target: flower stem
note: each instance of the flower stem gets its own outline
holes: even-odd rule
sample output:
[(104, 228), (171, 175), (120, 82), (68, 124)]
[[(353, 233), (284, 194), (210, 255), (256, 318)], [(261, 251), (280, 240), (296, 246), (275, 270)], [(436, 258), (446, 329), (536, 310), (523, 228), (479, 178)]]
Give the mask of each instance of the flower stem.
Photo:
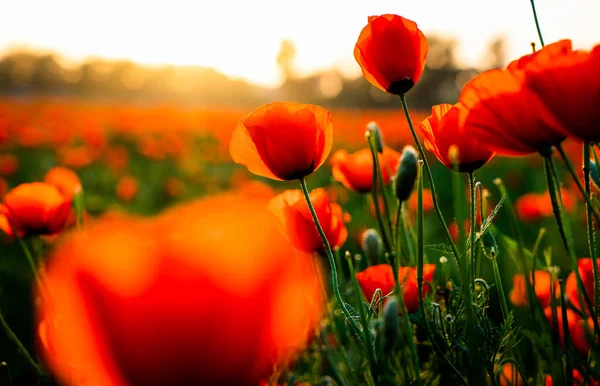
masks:
[[(394, 249), (390, 234), (389, 219), (389, 212), (386, 195), (385, 194), (381, 171), (378, 159), (378, 154), (376, 149), (370, 136), (367, 139), (373, 160), (372, 193), (377, 220), (385, 247), (388, 253), (394, 254)], [(378, 187), (380, 178), (382, 182), (382, 198), (388, 222), (385, 221), (379, 203)]]
[(567, 385), (573, 385), (573, 380), (572, 361), (570, 343), (570, 333), (568, 324), (567, 320), (568, 320), (567, 310), (565, 302), (565, 293), (564, 282), (561, 280), (559, 280), (560, 296), (561, 314), (563, 330), (564, 343), (565, 347), (566, 365), (566, 373)]
[(530, 0), (531, 4), (534, 18), (538, 35), (542, 47), (546, 46), (545, 45), (542, 34), (540, 26), (538, 19), (535, 5), (534, 0)]
[(39, 289), (40, 293), (44, 300), (44, 302), (48, 300), (43, 283), (40, 276), (36, 263), (29, 248), (25, 242), (19, 234), (14, 230), (14, 234), (23, 252), (32, 272), (36, 284)]
[(425, 327), (428, 337), (435, 351), (449, 366), (464, 385), (468, 385), (468, 382), (460, 372), (446, 356), (439, 346), (431, 331), (425, 312), (425, 308), (423, 298), (423, 284), (424, 254), (423, 209), (423, 181), (421, 168), (419, 168), (418, 177), (418, 200), (417, 223), (417, 235), (418, 239), (417, 246), (417, 288), (419, 304), (419, 310), (421, 319)]
[(493, 271), (498, 293), (500, 299), (502, 314), (503, 314), (503, 318), (505, 321), (509, 314), (509, 310), (508, 306), (502, 283), (502, 281), (496, 256), (495, 254), (492, 259)]
[[(558, 174), (552, 157), (549, 156), (545, 158), (545, 166), (548, 189), (552, 204), (553, 211), (560, 235), (571, 261), (572, 269), (575, 274), (579, 291), (579, 295), (583, 298), (583, 304), (588, 306), (588, 310), (593, 310), (591, 301), (583, 283), (578, 267), (577, 258), (574, 251), (573, 240), (569, 225), (563, 216), (564, 212), (564, 206), (562, 202), (562, 198), (558, 190)], [(594, 331), (596, 336), (600, 335), (600, 327), (597, 318), (592, 318), (594, 326)], [(581, 308), (585, 318), (588, 312), (585, 306)]]
[(450, 245), (457, 265), (460, 267), (460, 254), (455, 244), (454, 243), (446, 222), (444, 218), (438, 201), (432, 174), (425, 154), (423, 148), (417, 135), (407, 106), (406, 96), (403, 93), (400, 97), (402, 102), (403, 109), (408, 123), (411, 134), (424, 165), (431, 191), (434, 208)]
[(475, 180), (473, 172), (469, 172), (468, 175), (469, 181), (471, 202), (470, 205), (470, 232), (469, 236), (470, 240), (470, 284), (474, 283), (475, 277), (475, 268), (476, 264), (475, 257), (476, 257), (475, 250), (476, 250), (475, 239), (476, 231), (475, 233), (476, 221), (476, 210), (477, 202), (476, 204), (475, 185)]
[(39, 375), (43, 374), (39, 366), (33, 359), (25, 347), (7, 323), (3, 316), (2, 312), (0, 312), (0, 327), (4, 332), (8, 339), (14, 343), (17, 347), (18, 351), (22, 354), (26, 361), (31, 367)]
[(598, 310), (599, 290), (598, 286), (599, 274), (597, 264), (597, 257), (595, 241), (595, 233), (593, 223), (594, 218), (597, 224), (600, 224), (600, 218), (591, 201), (590, 196), (591, 189), (590, 180), (590, 143), (584, 142), (582, 146), (583, 161), (584, 187), (576, 173), (574, 168), (561, 144), (556, 146), (564, 162), (572, 177), (586, 201), (586, 207), (587, 227), (589, 251), (593, 264), (594, 286), (594, 295), (593, 293), (594, 306), (593, 311), (594, 315), (598, 315)]
[[(308, 189), (304, 178), (299, 178), (300, 185), (314, 222), (318, 232), (324, 244), (327, 256), (329, 261), (331, 272), (331, 282), (334, 295), (342, 310), (345, 316), (352, 328), (354, 333), (360, 338), (363, 334), (360, 328), (349, 311), (341, 295), (339, 287), (337, 270), (334, 256), (329, 243), (319, 221), (315, 210), (310, 198)], [(373, 350), (373, 347), (369, 346), (368, 345), (367, 350)], [(368, 325), (363, 327), (367, 329)]]

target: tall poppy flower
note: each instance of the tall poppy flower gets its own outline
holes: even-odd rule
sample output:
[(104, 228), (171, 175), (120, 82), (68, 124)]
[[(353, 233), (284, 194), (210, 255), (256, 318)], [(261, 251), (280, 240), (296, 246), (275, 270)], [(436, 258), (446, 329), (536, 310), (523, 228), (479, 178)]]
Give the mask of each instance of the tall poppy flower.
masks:
[(290, 246), (272, 224), (264, 200), (248, 199), (242, 200), (237, 196), (217, 196), (178, 206), (151, 220), (124, 218), (102, 220), (63, 239), (50, 256), (45, 282), (51, 299), (43, 303), (38, 315), (41, 352), (46, 365), (61, 381), (71, 385), (138, 385), (257, 384), (271, 375), (274, 366), (283, 366), (305, 345), (322, 314), (323, 304), (318, 280), (310, 258)]
[[(300, 190), (288, 190), (272, 199), (269, 203), (269, 207), (276, 217), (284, 235), (286, 236), (293, 246), (302, 251), (309, 253), (323, 251), (324, 246), (313, 220), (311, 213), (302, 193)], [(341, 246), (347, 238), (348, 234), (342, 209), (338, 204), (330, 202), (326, 191), (322, 188), (316, 188), (309, 195), (320, 223), (332, 248)]]
[(568, 45), (569, 49), (547, 61), (537, 61), (526, 69), (525, 83), (533, 92), (552, 112), (561, 123), (565, 134), (584, 141), (595, 142), (600, 140), (600, 133), (597, 128), (600, 117), (600, 74), (598, 70), (600, 66), (600, 45), (595, 46), (591, 51), (570, 51), (571, 42), (567, 40), (554, 44)]
[(276, 180), (292, 180), (302, 178), (311, 174), (323, 164), (330, 151), (332, 143), (332, 127), (331, 113), (319, 106), (287, 102), (274, 102), (259, 107), (240, 121), (233, 132), (230, 144), (230, 153), (234, 161), (247, 167), (250, 172), (258, 175)]
[[(362, 291), (366, 299), (371, 300), (377, 289), (381, 290), (384, 296), (394, 290), (395, 282), (392, 267), (388, 264), (378, 264), (370, 267), (361, 272), (357, 273), (356, 276)], [(416, 277), (416, 268), (412, 267), (399, 267), (399, 279), (405, 305), (408, 313), (416, 312), (419, 308), (418, 287)], [(436, 267), (436, 264), (424, 264), (423, 278), (425, 283), (432, 282)], [(430, 289), (430, 285), (424, 285), (423, 290), (423, 295), (427, 294)]]
[[(354, 153), (350, 154), (345, 150), (339, 150), (334, 153), (331, 159), (332, 173), (335, 180), (341, 183), (349, 189), (362, 193), (370, 193), (373, 187), (373, 158), (370, 149), (365, 148)], [(388, 183), (397, 170), (401, 154), (390, 148), (385, 147), (382, 154), (378, 153), (378, 157), (382, 174), (384, 184)]]
[[(534, 292), (538, 299), (542, 307), (546, 307), (550, 305), (551, 297), (551, 275), (548, 271), (536, 270), (535, 273), (535, 281)], [(525, 276), (521, 274), (513, 275), (513, 288), (510, 294), (510, 300), (516, 307), (528, 307), (528, 302), (527, 293), (525, 280)], [(555, 284), (556, 296), (560, 294), (557, 281)]]
[(382, 90), (391, 94), (402, 95), (409, 91), (418, 81), (424, 69), (428, 46), (427, 40), (423, 33), (418, 28), (416, 23), (400, 16), (391, 14), (368, 17), (368, 24), (362, 29), (354, 50), (354, 57), (360, 66), (365, 77), (370, 83)]
[(499, 376), (500, 386), (523, 386), (524, 382), (521, 376), (516, 367), (513, 363), (509, 362), (503, 365), (502, 370)]
[(559, 42), (545, 47), (535, 54), (528, 55), (514, 61), (505, 69), (495, 69), (483, 72), (467, 83), (463, 88), (459, 97), (459, 103), (467, 109), (467, 113), (463, 123), (470, 134), (491, 150), (504, 155), (521, 155), (538, 152), (547, 155), (551, 146), (559, 143), (565, 139), (561, 125), (544, 102), (526, 83), (526, 72), (540, 63), (551, 61), (570, 49), (570, 43)]
[[(432, 115), (423, 121), (419, 127), (425, 138), (425, 145), (427, 149), (433, 152), (440, 162), (449, 168), (454, 169), (454, 163), (457, 163), (458, 171), (463, 172), (471, 172), (481, 167), (494, 156), (494, 152), (482, 145), (478, 138), (472, 135), (469, 130), (464, 124), (465, 119), (468, 112), (460, 105), (441, 104), (432, 107)], [(453, 156), (451, 152), (457, 152)]]
[(11, 226), (20, 234), (24, 237), (35, 235), (45, 235), (58, 233), (63, 230), (68, 221), (71, 210), (71, 200), (66, 199), (55, 186), (46, 183), (38, 182), (32, 182), (19, 185), (7, 193), (4, 199), (4, 212)]
[[(588, 258), (580, 258), (578, 261), (578, 270), (582, 280), (585, 289), (592, 302), (594, 298), (594, 287), (593, 264), (592, 259)], [(565, 286), (565, 291), (569, 300), (577, 309), (581, 309), (581, 304), (579, 296), (579, 286), (578, 288), (575, 272), (571, 272), (567, 278)], [(597, 264), (600, 269), (600, 259), (597, 259)]]
[(75, 195), (80, 193), (83, 189), (80, 179), (74, 171), (65, 167), (58, 166), (49, 170), (44, 177), (44, 182), (54, 186), (61, 192), (66, 199), (72, 200)]

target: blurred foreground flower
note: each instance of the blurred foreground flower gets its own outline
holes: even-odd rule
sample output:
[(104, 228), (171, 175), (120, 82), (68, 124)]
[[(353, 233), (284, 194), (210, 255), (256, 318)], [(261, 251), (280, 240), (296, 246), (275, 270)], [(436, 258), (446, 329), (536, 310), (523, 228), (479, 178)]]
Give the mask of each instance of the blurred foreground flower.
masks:
[(323, 301), (311, 259), (292, 248), (273, 226), (264, 200), (225, 195), (205, 199), (175, 207), (152, 220), (130, 219), (124, 217), (102, 220), (63, 239), (50, 257), (47, 275), (47, 290), (53, 302), (44, 304), (38, 316), (43, 358), (50, 369), (65, 383), (75, 385), (135, 385), (256, 384), (269, 377), (275, 366), (283, 365), (305, 346), (322, 314)]
[(368, 24), (362, 30), (354, 49), (354, 57), (360, 66), (365, 77), (371, 84), (388, 93), (398, 95), (405, 94), (417, 83), (423, 71), (428, 50), (428, 41), (415, 22), (394, 14), (386, 14), (379, 16), (372, 16), (368, 18)]
[[(324, 246), (313, 220), (308, 206), (300, 190), (288, 190), (274, 198), (269, 204), (269, 208), (276, 216), (283, 233), (290, 241), (293, 246), (300, 250), (308, 253), (317, 252), (323, 253)], [(331, 203), (326, 192), (323, 188), (316, 188), (309, 194), (319, 221), (332, 248), (339, 247), (344, 243), (348, 235), (341, 206), (336, 203)]]
[[(392, 267), (388, 264), (378, 264), (370, 267), (361, 272), (357, 273), (356, 276), (365, 298), (370, 302), (374, 294), (378, 288), (382, 290), (382, 297), (393, 291), (395, 286), (395, 282)], [(404, 300), (408, 313), (416, 312), (419, 308), (418, 289), (416, 277), (416, 268), (412, 267), (400, 267), (398, 276)], [(436, 264), (425, 264), (423, 268), (423, 278), (425, 283), (432, 282), (435, 271)], [(430, 285), (426, 284), (423, 287), (423, 294), (426, 295), (431, 289)]]
[(233, 132), (230, 144), (230, 152), (234, 161), (247, 167), (250, 172), (265, 177), (277, 180), (294, 180), (308, 176), (321, 166), (330, 152), (332, 141), (332, 130), (331, 113), (319, 106), (287, 102), (274, 102), (259, 107), (240, 121)]

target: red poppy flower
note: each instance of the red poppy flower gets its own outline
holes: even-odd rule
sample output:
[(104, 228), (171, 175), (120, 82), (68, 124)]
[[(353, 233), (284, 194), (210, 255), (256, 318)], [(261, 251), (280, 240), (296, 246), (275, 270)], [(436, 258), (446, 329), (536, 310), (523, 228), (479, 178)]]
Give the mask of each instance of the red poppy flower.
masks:
[(233, 132), (230, 144), (230, 152), (234, 161), (247, 167), (250, 172), (265, 177), (277, 180), (293, 180), (308, 176), (322, 165), (330, 151), (332, 143), (332, 130), (331, 114), (326, 110), (318, 106), (287, 102), (274, 102), (260, 107), (242, 119)]
[(595, 46), (590, 52), (582, 51), (570, 51), (570, 41), (563, 41), (555, 44), (569, 45), (561, 54), (549, 60), (535, 62), (526, 69), (525, 83), (533, 92), (552, 112), (562, 125), (565, 134), (584, 141), (600, 141), (600, 135), (597, 126), (600, 121), (600, 74), (598, 70), (600, 66), (600, 45)]
[(524, 384), (523, 380), (515, 365), (510, 362), (503, 364), (501, 375), (499, 376), (500, 384), (502, 386), (523, 386)]
[[(518, 198), (515, 203), (515, 210), (520, 220), (527, 222), (536, 221), (544, 218), (553, 216), (552, 204), (549, 195), (546, 193), (527, 193)], [(561, 194), (565, 208), (569, 213), (574, 210), (577, 201), (570, 192), (564, 189), (561, 189)]]
[[(378, 288), (381, 289), (384, 296), (393, 291), (395, 286), (395, 282), (391, 265), (386, 264), (378, 264), (370, 267), (363, 271), (355, 274), (364, 295), (366, 299), (370, 301)], [(402, 289), (403, 297), (408, 313), (416, 312), (419, 308), (418, 287), (416, 277), (416, 268), (410, 267), (399, 267), (399, 279)], [(425, 283), (432, 282), (435, 271), (436, 264), (424, 264), (423, 277)], [(430, 291), (430, 285), (423, 285), (423, 294), (424, 296)]]
[(511, 63), (506, 70), (496, 69), (481, 73), (465, 85), (459, 97), (459, 103), (469, 111), (463, 122), (468, 132), (489, 149), (503, 155), (520, 155), (537, 152), (547, 154), (550, 146), (558, 144), (566, 137), (560, 124), (553, 115), (553, 110), (548, 108), (544, 102), (525, 82), (526, 72), (540, 63), (546, 63), (569, 49), (564, 44), (548, 45), (535, 54), (525, 56)]
[(24, 237), (35, 235), (41, 235), (54, 234), (63, 230), (67, 223), (71, 209), (71, 200), (65, 199), (58, 189), (54, 186), (46, 183), (36, 182), (19, 185), (7, 193), (4, 199), (4, 211), (7, 218), (13, 228)]
[[(548, 271), (536, 270), (535, 273), (535, 282), (534, 291), (542, 307), (546, 307), (550, 305), (551, 297), (551, 275)], [(513, 288), (510, 294), (510, 300), (516, 307), (528, 307), (528, 302), (526, 284), (524, 275), (518, 274), (513, 276)], [(555, 287), (557, 298), (560, 293), (560, 289), (556, 281)]]
[(72, 200), (75, 195), (81, 192), (83, 188), (80, 180), (76, 173), (70, 169), (59, 166), (51, 169), (44, 175), (44, 182), (54, 186), (60, 191), (67, 200)]
[(468, 128), (464, 124), (468, 111), (463, 108), (459, 105), (442, 104), (433, 106), (432, 111), (432, 115), (422, 122), (419, 127), (425, 138), (425, 145), (427, 149), (433, 152), (440, 162), (449, 168), (454, 169), (451, 151), (456, 153), (458, 171), (463, 172), (471, 172), (478, 169), (493, 157), (494, 153), (481, 143), (479, 139), (471, 134)]
[(401, 95), (409, 91), (418, 81), (424, 69), (428, 46), (427, 39), (414, 22), (397, 15), (386, 14), (381, 16), (372, 16), (368, 18), (368, 24), (362, 30), (354, 49), (354, 57), (360, 66), (365, 77), (371, 84), (390, 94)]
[[(582, 355), (587, 355), (589, 348), (589, 344), (586, 338), (586, 328), (590, 327), (592, 323), (588, 323), (588, 327), (585, 326), (585, 323), (577, 313), (571, 309), (567, 309), (567, 315), (569, 334), (570, 332), (570, 338), (574, 348)], [(557, 313), (558, 327), (560, 335), (560, 342), (564, 351), (564, 341), (563, 324), (562, 311), (561, 307), (557, 307), (556, 311)], [(552, 317), (552, 309), (549, 307), (544, 310), (544, 312), (551, 326), (553, 326)]]
[[(289, 240), (293, 246), (300, 250), (308, 253), (324, 251), (324, 246), (313, 220), (312, 216), (301, 190), (288, 190), (271, 200), (269, 207), (276, 216), (283, 233)], [(330, 202), (326, 191), (322, 188), (316, 188), (309, 195), (318, 217), (319, 221), (332, 248), (341, 246), (346, 240), (348, 235), (342, 209), (338, 204)]]
[(138, 180), (134, 177), (127, 175), (120, 178), (117, 184), (116, 189), (116, 193), (119, 199), (124, 200), (122, 201), (128, 202), (134, 199), (137, 194), (139, 190), (139, 184)]
[(144, 385), (258, 384), (261, 379), (268, 379), (275, 366), (284, 366), (305, 346), (322, 314), (323, 304), (318, 280), (311, 259), (291, 246), (270, 222), (271, 215), (265, 208), (265, 201), (234, 196), (219, 196), (180, 205), (152, 220), (120, 218), (102, 220), (63, 239), (50, 256), (46, 277), (47, 293), (52, 294), (50, 301), (43, 303), (38, 315), (41, 350), (46, 365), (61, 381), (71, 385)]
[[(332, 169), (332, 173), (335, 180), (341, 183), (349, 189), (362, 193), (367, 193), (371, 192), (373, 185), (373, 158), (370, 149), (362, 149), (352, 154), (348, 154), (346, 150), (339, 150), (334, 153), (331, 159)], [(384, 184), (389, 183), (391, 176), (395, 175), (400, 160), (401, 154), (392, 149), (385, 147), (382, 154), (378, 154), (378, 158), (382, 174)]]
[[(576, 369), (574, 369), (573, 372), (573, 376), (574, 386), (579, 386), (583, 384), (584, 384), (584, 378), (583, 377), (581, 373)], [(551, 375), (546, 375), (545, 380), (545, 386), (554, 386), (554, 383)], [(585, 383), (586, 384), (592, 386), (599, 386), (598, 382), (593, 379), (589, 378), (589, 383)]]
[[(578, 270), (584, 285), (586, 291), (592, 302), (594, 298), (594, 288), (593, 265), (592, 259), (588, 258), (580, 258), (578, 261)], [(575, 272), (571, 272), (567, 278), (565, 286), (565, 291), (569, 300), (577, 309), (581, 309), (581, 305), (578, 293), (578, 287)], [(600, 259), (597, 259), (597, 264), (600, 268)]]

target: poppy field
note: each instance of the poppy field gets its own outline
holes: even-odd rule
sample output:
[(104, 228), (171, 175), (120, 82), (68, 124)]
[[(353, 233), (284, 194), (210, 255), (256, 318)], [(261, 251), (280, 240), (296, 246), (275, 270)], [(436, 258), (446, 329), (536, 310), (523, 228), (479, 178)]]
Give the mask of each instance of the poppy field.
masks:
[(419, 81), (427, 63), (428, 41), (415, 22), (393, 13), (369, 17), (356, 42), (354, 56), (367, 82), (397, 99), (397, 110), (333, 109), (290, 101), (274, 101), (252, 109), (199, 107), (53, 98), (0, 100), (0, 385), (382, 385), (596, 385), (600, 383), (600, 298), (596, 232), (600, 219), (598, 156), (600, 149), (600, 45), (588, 51), (574, 50), (569, 39), (545, 43), (538, 25), (540, 44), (532, 44), (532, 53), (472, 77), (463, 87), (457, 100), (422, 111), (411, 109), (411, 90)]

